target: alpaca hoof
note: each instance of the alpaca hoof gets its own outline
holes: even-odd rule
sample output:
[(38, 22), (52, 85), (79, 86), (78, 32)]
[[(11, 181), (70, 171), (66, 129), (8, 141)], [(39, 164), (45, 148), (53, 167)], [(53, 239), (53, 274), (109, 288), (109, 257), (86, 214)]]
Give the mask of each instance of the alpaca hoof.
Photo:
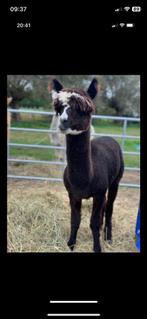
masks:
[(104, 240), (109, 242), (110, 245), (112, 242), (112, 233), (110, 229), (109, 228), (105, 228), (104, 231)]
[(93, 251), (94, 249), (94, 253), (101, 253), (101, 251), (102, 251), (100, 246), (96, 246), (98, 247), (94, 247)]
[(107, 240), (107, 243), (110, 245), (112, 245), (113, 241), (112, 243), (112, 238), (111, 240)]
[(77, 243), (70, 240), (67, 242), (67, 244), (71, 251), (75, 250), (74, 249), (75, 243)]
[(112, 243), (112, 235), (108, 236), (107, 234), (107, 237), (105, 233), (104, 235), (104, 241), (105, 241), (109, 242), (107, 243), (111, 245)]
[(69, 247), (72, 252), (74, 249), (74, 245), (70, 246)]
[(112, 235), (108, 236), (109, 235), (104, 234), (104, 241), (107, 241), (109, 243), (107, 244), (112, 244)]

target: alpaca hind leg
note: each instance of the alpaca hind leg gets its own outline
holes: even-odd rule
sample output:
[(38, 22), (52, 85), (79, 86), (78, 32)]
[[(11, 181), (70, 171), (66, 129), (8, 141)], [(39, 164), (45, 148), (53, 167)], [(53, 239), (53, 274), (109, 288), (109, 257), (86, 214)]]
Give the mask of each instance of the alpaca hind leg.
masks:
[(100, 212), (99, 220), (100, 228), (101, 229), (103, 225), (103, 223), (105, 212), (106, 206), (107, 200), (106, 202), (106, 197), (105, 198)]
[(104, 194), (100, 197), (101, 196), (95, 197), (93, 199), (93, 206), (91, 218), (90, 223), (90, 227), (92, 231), (93, 237), (93, 244), (94, 242), (93, 248), (94, 252), (101, 252), (100, 237), (100, 231), (102, 220), (101, 216), (102, 217), (104, 212), (105, 196), (105, 194)]
[(104, 240), (106, 240), (110, 242), (111, 244), (112, 240), (112, 222), (113, 206), (114, 202), (117, 195), (118, 189), (118, 183), (112, 184), (108, 192), (108, 197), (105, 212), (105, 219), (104, 236)]
[(80, 225), (81, 217), (81, 206), (82, 200), (78, 200), (76, 199), (71, 195), (69, 195), (70, 200), (71, 212), (71, 230), (70, 237), (68, 243), (67, 243), (71, 250), (73, 250), (76, 243), (76, 239), (78, 230)]

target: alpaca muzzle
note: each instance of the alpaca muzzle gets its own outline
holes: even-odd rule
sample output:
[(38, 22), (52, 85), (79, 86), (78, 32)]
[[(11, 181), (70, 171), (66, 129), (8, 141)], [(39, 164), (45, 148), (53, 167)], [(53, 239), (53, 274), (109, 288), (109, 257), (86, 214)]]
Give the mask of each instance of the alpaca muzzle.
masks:
[(64, 133), (69, 127), (68, 122), (68, 121), (64, 119), (65, 120), (61, 120), (60, 118), (59, 130)]

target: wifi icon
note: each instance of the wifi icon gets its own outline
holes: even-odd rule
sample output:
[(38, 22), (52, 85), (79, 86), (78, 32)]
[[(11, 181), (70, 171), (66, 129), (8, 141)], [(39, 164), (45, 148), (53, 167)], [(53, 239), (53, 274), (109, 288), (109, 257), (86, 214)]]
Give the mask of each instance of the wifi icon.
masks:
[(124, 27), (125, 25), (125, 23), (120, 23), (120, 25), (119, 23), (120, 27)]
[(125, 12), (126, 11), (129, 11), (130, 9), (130, 7), (126, 7), (128, 6), (124, 7)]

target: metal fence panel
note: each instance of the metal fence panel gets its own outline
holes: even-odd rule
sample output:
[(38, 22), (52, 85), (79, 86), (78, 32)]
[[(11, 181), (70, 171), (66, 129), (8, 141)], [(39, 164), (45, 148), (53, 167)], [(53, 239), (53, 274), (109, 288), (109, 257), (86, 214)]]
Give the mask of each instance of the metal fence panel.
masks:
[[(124, 151), (124, 146), (126, 138), (127, 139), (134, 139), (139, 140), (141, 136), (134, 136), (128, 135), (126, 134), (127, 124), (130, 121), (136, 122), (140, 122), (140, 118), (111, 116), (99, 115), (93, 115), (92, 118), (95, 119), (102, 119), (111, 120), (122, 121), (122, 135), (118, 134), (105, 134), (105, 136), (109, 136), (119, 138), (123, 139), (122, 140), (121, 149), (122, 147), (123, 154), (128, 155), (140, 155), (140, 152), (132, 152)], [(54, 149), (65, 150), (65, 146), (41, 145), (33, 144), (13, 143), (8, 143), (8, 156), (9, 154), (9, 147), (35, 148)], [(41, 164), (56, 165), (65, 166), (67, 162), (50, 161), (38, 160), (12, 159), (8, 157), (8, 162), (18, 162), (26, 164), (34, 163), (35, 164)], [(63, 180), (60, 178), (49, 178), (40, 176), (25, 176), (8, 174), (8, 178), (15, 179), (41, 180), (48, 181), (56, 182), (60, 182)], [(8, 112), (15, 113), (23, 113), (43, 115), (48, 116), (52, 116), (56, 114), (54, 112), (38, 111), (34, 110), (14, 109), (8, 108)], [(10, 130), (15, 131), (21, 131), (41, 133), (56, 133), (56, 130), (44, 129), (21, 128), (13, 127), (9, 127)], [(122, 187), (129, 187), (138, 188), (141, 186), (138, 184), (120, 183), (121, 188)], [(140, 169), (135, 167), (125, 167), (126, 172), (127, 171), (140, 171)], [(94, 136), (103, 136), (104, 134), (99, 133), (95, 133)]]

